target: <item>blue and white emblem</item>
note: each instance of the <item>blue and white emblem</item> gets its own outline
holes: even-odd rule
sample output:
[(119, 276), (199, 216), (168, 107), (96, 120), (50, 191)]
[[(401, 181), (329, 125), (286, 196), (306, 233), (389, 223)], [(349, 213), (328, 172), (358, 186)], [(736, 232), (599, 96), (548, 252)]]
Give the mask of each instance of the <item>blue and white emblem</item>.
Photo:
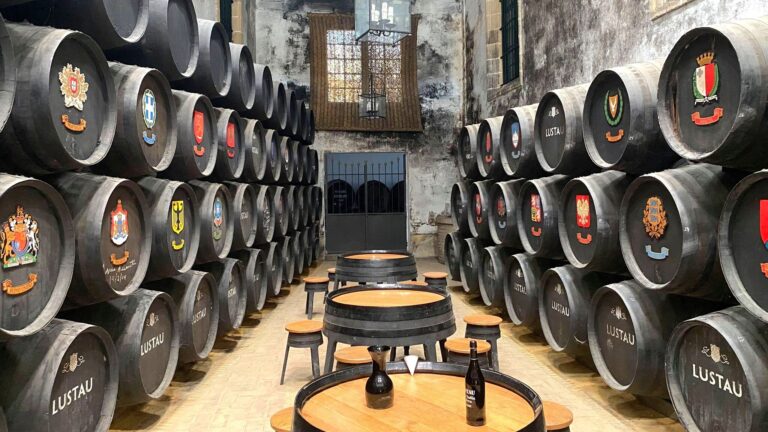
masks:
[[(142, 103), (143, 119), (145, 124), (148, 129), (152, 129), (156, 123), (157, 114), (156, 103), (156, 99), (154, 94), (150, 89), (146, 89), (142, 97)], [(156, 141), (156, 134), (149, 132), (144, 130), (143, 137), (145, 142), (149, 145), (153, 145)]]

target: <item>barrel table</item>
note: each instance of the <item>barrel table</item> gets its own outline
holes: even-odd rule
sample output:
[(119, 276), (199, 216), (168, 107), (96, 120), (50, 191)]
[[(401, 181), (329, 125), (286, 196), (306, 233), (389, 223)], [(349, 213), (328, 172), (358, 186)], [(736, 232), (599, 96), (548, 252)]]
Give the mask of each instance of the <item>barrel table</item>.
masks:
[(449, 294), (428, 288), (399, 286), (382, 289), (370, 286), (356, 288), (349, 288), (329, 294), (326, 301), (323, 330), (328, 342), (325, 363), (325, 374), (332, 370), (335, 349), (338, 342), (353, 345), (369, 346), (374, 345), (385, 345), (393, 347), (404, 346), (423, 345), (427, 361), (436, 361), (435, 343), (455, 334), (456, 328), (452, 306)]
[(403, 252), (372, 250), (374, 251), (363, 251), (343, 254), (338, 257), (336, 267), (336, 279), (334, 283), (334, 290), (338, 289), (341, 281), (392, 283), (417, 279), (418, 274), (415, 259), (411, 253)]
[[(469, 431), (477, 429), (467, 425), (465, 418), (465, 390), (464, 375), (467, 368), (456, 364), (420, 362), (414, 375), (409, 374), (403, 362), (387, 364), (387, 371), (394, 384), (394, 406), (384, 410), (376, 410), (366, 407), (364, 387), (371, 370), (370, 365), (347, 368), (315, 379), (302, 388), (296, 396), (292, 428), (293, 432), (353, 430), (406, 430)], [(500, 431), (545, 432), (545, 427), (542, 403), (538, 395), (527, 385), (509, 376), (490, 370), (483, 370), (486, 383), (486, 407), (487, 423), (481, 430)]]

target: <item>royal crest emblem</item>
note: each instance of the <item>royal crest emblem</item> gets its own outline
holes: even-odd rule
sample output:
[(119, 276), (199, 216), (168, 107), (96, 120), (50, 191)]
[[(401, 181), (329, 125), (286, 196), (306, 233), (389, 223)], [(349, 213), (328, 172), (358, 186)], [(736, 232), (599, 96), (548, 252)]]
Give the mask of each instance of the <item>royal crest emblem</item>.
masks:
[(60, 90), (64, 98), (64, 104), (66, 108), (74, 108), (80, 111), (84, 110), (84, 104), (87, 99), (87, 92), (89, 88), (85, 75), (81, 73), (80, 69), (69, 64), (67, 64), (58, 75), (60, 86)]
[[(174, 234), (179, 235), (183, 232), (185, 227), (184, 210), (184, 200), (174, 200), (171, 204), (171, 229)], [(171, 244), (173, 249), (178, 251), (184, 247), (185, 243), (184, 239), (180, 239), (178, 243), (175, 238)]]
[(158, 323), (160, 318), (158, 314), (157, 314), (153, 312), (148, 315), (146, 322), (146, 327), (153, 327)]
[(487, 163), (492, 163), (493, 161), (492, 146), (492, 138), (491, 133), (489, 130), (486, 134), (485, 141), (485, 150), (484, 161)]
[(213, 239), (217, 240), (221, 239), (223, 230), (222, 227), (224, 221), (223, 212), (223, 204), (220, 198), (216, 197), (214, 201), (213, 208)]
[(730, 364), (727, 356), (721, 353), (720, 347), (714, 344), (710, 344), (709, 346), (704, 346), (701, 352), (711, 359), (716, 363), (720, 363), (726, 365)]
[(75, 372), (78, 367), (85, 363), (84, 356), (80, 355), (76, 352), (72, 352), (67, 361), (63, 365), (61, 373), (64, 374)]
[[(606, 121), (610, 127), (615, 127), (619, 125), (623, 117), (623, 95), (620, 89), (618, 89), (614, 92), (608, 91), (605, 96), (604, 107), (604, 113)], [(620, 141), (624, 135), (624, 130), (620, 128), (615, 135), (609, 131), (605, 133), (605, 137), (608, 142), (613, 143)]]
[(234, 123), (227, 123), (226, 140), (227, 149), (226, 153), (228, 158), (232, 160), (235, 156), (236, 140), (236, 132)]
[(554, 291), (559, 295), (563, 295), (563, 288), (561, 284), (556, 284)]
[(523, 273), (521, 269), (519, 268), (517, 268), (515, 272), (515, 274), (518, 278), (522, 278), (523, 277)]
[(496, 205), (497, 225), (499, 229), (505, 229), (507, 225), (507, 221), (506, 219), (507, 215), (507, 211), (505, 202), (503, 196), (499, 196), (496, 201)]
[(129, 234), (128, 217), (128, 211), (122, 207), (122, 201), (118, 199), (116, 207), (110, 214), (110, 223), (111, 240), (115, 245), (120, 246), (124, 244), (128, 239)]
[(481, 198), (479, 193), (476, 193), (474, 199), (475, 204), (474, 207), (476, 222), (477, 224), (481, 224), (483, 219), (482, 216), (482, 209)]
[[(577, 227), (587, 229), (591, 228), (590, 201), (590, 195), (576, 195), (576, 219)], [(586, 245), (591, 243), (592, 237), (589, 233), (584, 237), (581, 232), (577, 232), (576, 238), (579, 243)]]
[(626, 315), (620, 306), (615, 306), (617, 307), (612, 308), (610, 314), (614, 317), (620, 320), (627, 320), (627, 316)]
[(559, 109), (557, 107), (553, 106), (552, 106), (548, 115), (549, 117), (553, 118), (559, 115), (560, 113)]
[(512, 151), (511, 156), (513, 159), (517, 159), (521, 156), (520, 147), (521, 140), (520, 133), (520, 126), (518, 122), (512, 123), (511, 129), (512, 135), (511, 139), (512, 143)]
[[(647, 199), (645, 208), (643, 211), (643, 222), (646, 234), (653, 240), (658, 240), (664, 236), (667, 223), (667, 218), (661, 198), (653, 196)], [(664, 260), (668, 255), (669, 251), (667, 247), (662, 247), (661, 252), (657, 252), (653, 250), (651, 245), (645, 245), (646, 253), (651, 259), (658, 260)]]
[(150, 89), (146, 89), (142, 97), (142, 106), (143, 120), (145, 125), (149, 130), (143, 131), (143, 139), (146, 144), (151, 145), (155, 144), (157, 138), (155, 134), (150, 131), (156, 123), (157, 114), (156, 103), (156, 99), (154, 94)]
[[(719, 100), (718, 93), (720, 81), (719, 69), (718, 65), (714, 62), (715, 55), (713, 51), (707, 51), (698, 56), (696, 60), (698, 65), (693, 74), (693, 83), (692, 87), (694, 98), (694, 106), (705, 105)], [(693, 112), (691, 118), (694, 123), (699, 126), (705, 126), (717, 123), (724, 113), (723, 107), (716, 107), (711, 116), (705, 117), (701, 117), (700, 112)]]
[(205, 117), (202, 111), (194, 111), (193, 118), (193, 132), (197, 145), (193, 145), (193, 151), (196, 156), (201, 157), (205, 154), (205, 146), (199, 146), (203, 141), (205, 133)]
[[(542, 220), (542, 216), (541, 199), (539, 194), (531, 194), (530, 198), (531, 218), (532, 223), (540, 223)], [(541, 237), (542, 231), (540, 227), (531, 226), (531, 234), (535, 237)]]
[(17, 206), (15, 215), (9, 217), (3, 225), (2, 231), (0, 233), (0, 239), (3, 248), (2, 253), (3, 269), (36, 263), (40, 245), (39, 238), (39, 229), (37, 221), (29, 214), (25, 213), (23, 206)]

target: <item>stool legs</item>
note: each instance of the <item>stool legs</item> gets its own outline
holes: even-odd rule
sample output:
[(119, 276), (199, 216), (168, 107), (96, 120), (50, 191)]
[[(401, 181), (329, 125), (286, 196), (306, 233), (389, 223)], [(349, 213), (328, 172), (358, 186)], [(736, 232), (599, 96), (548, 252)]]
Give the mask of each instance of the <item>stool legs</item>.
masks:
[(491, 368), (497, 371), (499, 371), (500, 363), (499, 365), (498, 354), (497, 340), (496, 339), (492, 339), (488, 341), (491, 345), (490, 359), (491, 361)]
[(499, 370), (498, 349), (497, 342), (501, 335), (500, 330), (498, 326), (480, 326), (468, 324), (465, 333), (465, 338), (471, 338), (479, 340), (484, 340), (491, 344), (491, 350), (489, 353), (488, 357), (490, 361), (490, 367), (497, 371)]
[(313, 377), (317, 379), (320, 375), (319, 358), (319, 353), (318, 346), (314, 346), (310, 348), (311, 354), (311, 360)]
[(328, 342), (324, 367), (324, 373), (327, 374), (333, 371), (334, 355), (337, 345), (337, 341), (329, 337)]
[(308, 291), (307, 294), (306, 313), (309, 320), (311, 320), (313, 315), (314, 301), (314, 291)]
[(290, 346), (287, 342), (285, 351), (284, 358), (281, 375), (280, 385), (283, 385), (284, 382), (284, 378), (287, 364), (287, 360), (289, 352)]
[(281, 374), (281, 379), (280, 384), (284, 384), (284, 378), (287, 366), (287, 361), (290, 348), (310, 348), (312, 364), (312, 369), (313, 377), (316, 378), (320, 376), (319, 357), (319, 347), (323, 342), (323, 337), (321, 332), (303, 334), (297, 333), (289, 333)]

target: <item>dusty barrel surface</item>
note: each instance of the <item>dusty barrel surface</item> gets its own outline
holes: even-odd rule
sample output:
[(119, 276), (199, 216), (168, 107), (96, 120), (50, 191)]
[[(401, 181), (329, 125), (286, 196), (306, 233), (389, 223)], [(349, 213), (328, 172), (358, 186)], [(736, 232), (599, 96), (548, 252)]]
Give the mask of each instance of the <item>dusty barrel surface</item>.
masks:
[(285, 84), (281, 82), (273, 82), (273, 109), (271, 115), (263, 121), (265, 126), (265, 127), (276, 130), (282, 130), (286, 128), (288, 119), (287, 97)]
[(147, 288), (168, 293), (173, 299), (177, 307), (177, 312), (180, 336), (178, 361), (180, 364), (196, 362), (207, 358), (216, 340), (219, 317), (219, 300), (216, 281), (209, 273), (194, 270), (190, 270), (180, 275), (148, 284)]
[(582, 120), (583, 107), (588, 85), (584, 84), (551, 91), (543, 97), (537, 108), (536, 114), (534, 138), (536, 155), (541, 166), (547, 173), (556, 174), (581, 175), (596, 172), (598, 169), (589, 158), (583, 139)]
[(175, 86), (190, 92), (203, 94), (211, 98), (224, 97), (229, 93), (232, 81), (232, 62), (229, 47), (229, 37), (225, 28), (220, 22), (215, 21), (198, 19), (197, 23), (199, 38), (199, 54), (196, 68), (191, 76), (174, 82)]
[(679, 157), (670, 149), (661, 133), (656, 108), (656, 96), (661, 66), (660, 62), (648, 62), (628, 65), (605, 70), (599, 73), (592, 82), (587, 93), (583, 113), (584, 140), (589, 156), (594, 164), (604, 169), (613, 169), (640, 174), (662, 170), (670, 167)]
[(545, 270), (562, 264), (560, 262), (541, 258), (536, 258), (524, 253), (511, 255), (508, 270), (505, 275), (504, 298), (507, 313), (514, 324), (524, 326), (538, 333), (541, 327), (539, 313), (538, 300), (541, 287), (541, 276)]
[[(15, 97), (17, 76), (14, 51), (12, 42), (3, 20), (0, 17), (0, 132), (4, 128), (7, 121), (9, 120)], [(3, 420), (0, 417), (0, 425)]]
[(479, 277), (479, 289), (483, 303), (487, 306), (502, 306), (504, 303), (504, 293), (505, 275), (508, 270), (513, 249), (501, 246), (490, 246), (483, 249), (481, 254), (482, 266)]
[(451, 279), (455, 281), (461, 281), (462, 249), (464, 245), (464, 236), (459, 231), (455, 231), (448, 234), (445, 239), (444, 246), (444, 254), (446, 258), (446, 264), (448, 268)]
[(768, 324), (756, 318), (740, 307), (734, 307), (687, 320), (676, 327), (669, 341), (666, 356), (666, 374), (671, 400), (680, 421), (686, 429), (705, 432), (726, 431), (744, 431), (756, 432), (768, 429), (768, 412), (762, 402), (768, 398), (768, 347), (765, 342), (768, 338)]
[(486, 119), (481, 122), (478, 128), (476, 141), (479, 145), (476, 146), (475, 158), (481, 177), (491, 179), (498, 179), (506, 177), (505, 173), (500, 155), (501, 149), (501, 138), (502, 134), (501, 129), (504, 116), (499, 116)]
[(0, 340), (31, 335), (39, 331), (56, 316), (66, 297), (72, 278), (75, 259), (75, 229), (69, 209), (59, 193), (46, 183), (37, 180), (0, 173), (0, 214), (3, 219), (0, 237), (2, 247), (0, 273)]
[(473, 184), (469, 185), (468, 195), (469, 201), (468, 203), (467, 214), (469, 229), (473, 236), (485, 240), (491, 240), (489, 221), (489, 214), (492, 210), (491, 195), (491, 189), (494, 183), (493, 179), (471, 183)]
[(273, 215), (275, 222), (274, 238), (284, 237), (287, 233), (289, 228), (289, 221), (290, 215), (288, 212), (288, 204), (289, 200), (288, 189), (282, 186), (272, 186), (270, 187), (273, 197)]
[(517, 217), (517, 226), (520, 239), (524, 248), (528, 253), (538, 257), (546, 257), (556, 259), (562, 257), (562, 248), (559, 240), (558, 221), (558, 210), (561, 192), (570, 178), (563, 175), (555, 175), (553, 176), (530, 180), (523, 184), (519, 196), (519, 200), (516, 211)]
[(72, 432), (79, 431), (107, 431), (113, 416), (118, 388), (118, 357), (113, 343), (108, 333), (100, 327), (56, 319), (35, 335), (10, 341), (0, 351), (0, 361), (4, 366), (0, 372), (0, 382), (5, 390), (0, 393), (0, 403), (4, 409), (10, 431), (36, 431), (55, 430)]
[(147, 199), (152, 230), (152, 239), (151, 256), (145, 280), (155, 280), (173, 276), (188, 271), (193, 266), (199, 246), (200, 236), (199, 202), (194, 191), (188, 184), (149, 177), (144, 177), (138, 183)]
[(244, 171), (245, 161), (246, 157), (244, 143), (245, 139), (244, 122), (238, 113), (232, 110), (215, 108), (214, 110), (217, 117), (216, 124), (216, 139), (218, 148), (214, 171), (211, 177), (220, 180), (238, 180), (242, 175)]
[(145, 195), (136, 183), (128, 180), (82, 173), (67, 173), (51, 179), (51, 183), (61, 194), (74, 218), (76, 243), (74, 276), (66, 300), (66, 307), (84, 306), (131, 294), (137, 289), (145, 276), (150, 259), (152, 237), (149, 210)]
[(274, 94), (275, 88), (272, 77), (270, 67), (266, 65), (254, 64), (254, 72), (255, 80), (254, 84), (255, 94), (253, 107), (247, 112), (248, 116), (259, 120), (264, 121), (272, 117), (275, 106), (275, 99)]
[(765, 120), (768, 96), (768, 70), (764, 67), (768, 57), (763, 41), (768, 35), (768, 18), (751, 19), (696, 28), (685, 33), (673, 47), (663, 66), (658, 84), (658, 111), (660, 127), (670, 147), (683, 158), (737, 168), (754, 169), (768, 167), (768, 151), (761, 140), (768, 132), (768, 125)]
[(123, 406), (140, 404), (161, 397), (171, 382), (177, 365), (180, 333), (176, 304), (168, 294), (144, 289), (139, 289), (131, 295), (121, 298), (71, 311), (65, 314), (66, 318), (102, 327), (111, 337), (115, 344), (119, 359), (119, 382), (117, 400), (118, 405)]
[(259, 220), (258, 196), (255, 187), (249, 184), (233, 182), (225, 182), (231, 195), (233, 203), (233, 239), (231, 251), (235, 251), (251, 247), (254, 243), (258, 234), (258, 230), (261, 224)]
[(264, 157), (266, 160), (266, 166), (261, 183), (270, 184), (277, 183), (280, 177), (281, 166), (280, 147), (280, 142), (282, 138), (277, 131), (270, 129), (266, 129), (264, 135)]
[(260, 246), (260, 249), (264, 255), (264, 276), (266, 279), (267, 289), (270, 296), (275, 296), (279, 295), (281, 289), (283, 278), (283, 270), (282, 251), (277, 242), (270, 242), (270, 243)]
[(277, 240), (276, 252), (278, 252), (278, 257), (282, 262), (282, 281), (286, 284), (290, 285), (295, 277), (295, 269), (294, 256), (291, 242), (292, 240), (292, 236), (285, 236)]
[(231, 330), (238, 329), (244, 319), (247, 302), (247, 293), (246, 280), (243, 265), (239, 259), (225, 258), (220, 260), (198, 266), (197, 269), (211, 274), (216, 282), (216, 289), (219, 300), (219, 312), (218, 335), (222, 336)]
[[(123, 62), (148, 67), (155, 67), (160, 70), (172, 81), (191, 77), (196, 69), (200, 52), (200, 38), (195, 9), (192, 0), (148, 0), (148, 21), (145, 34), (135, 43), (121, 47), (116, 47), (107, 51), (110, 59), (119, 60)], [(120, 3), (124, 9), (130, 2), (109, 1), (114, 4)], [(82, 15), (78, 15), (73, 21), (84, 21)], [(121, 11), (118, 16), (130, 16)]]
[(668, 398), (664, 359), (666, 344), (676, 325), (685, 320), (716, 309), (717, 304), (692, 300), (681, 296), (667, 295), (647, 290), (633, 280), (629, 280), (601, 287), (592, 298), (589, 312), (588, 335), (591, 354), (598, 371), (606, 383), (614, 389), (645, 396)]
[(288, 188), (289, 204), (289, 212), (290, 218), (289, 227), (289, 231), (294, 232), (300, 228), (301, 215), (303, 211), (303, 199), (299, 187), (292, 185), (287, 187)]
[(575, 267), (596, 271), (615, 272), (627, 272), (622, 258), (619, 240), (619, 216), (621, 201), (631, 180), (625, 173), (617, 171), (606, 171), (601, 173), (574, 179), (568, 182), (562, 190), (558, 207), (558, 222), (560, 243), (567, 259)]
[[(0, 162), (3, 170), (38, 175), (67, 171), (93, 165), (102, 160), (110, 149), (115, 133), (117, 115), (115, 86), (105, 58), (97, 44), (83, 33), (18, 24), (6, 24), (14, 49), (16, 68), (16, 92), (10, 118), (0, 134), (0, 142), (9, 157)], [(41, 104), (41, 98), (48, 103)]]
[(177, 137), (177, 120), (175, 103), (168, 80), (158, 70), (125, 65), (118, 63), (110, 63), (110, 70), (116, 86), (117, 106), (117, 124), (114, 139), (110, 150), (102, 161), (94, 167), (97, 172), (129, 178), (155, 174), (168, 168), (176, 151)]
[(222, 259), (228, 255), (232, 245), (234, 232), (234, 209), (232, 197), (225, 185), (205, 182), (195, 180), (189, 183), (196, 194), (199, 204), (200, 238), (198, 252), (195, 262), (199, 264)]
[(252, 109), (255, 101), (256, 92), (255, 81), (255, 73), (252, 55), (248, 47), (241, 44), (229, 43), (232, 75), (232, 81), (229, 92), (226, 96), (214, 98), (211, 101), (217, 106), (230, 108), (239, 112), (246, 112)]
[(537, 158), (535, 148), (535, 117), (538, 104), (534, 104), (510, 109), (505, 113), (501, 127), (500, 156), (502, 166), (507, 176), (522, 178), (538, 178), (544, 173)]
[(244, 118), (243, 132), (244, 136), (243, 143), (243, 153), (244, 161), (243, 180), (254, 182), (260, 182), (264, 180), (267, 167), (266, 143), (265, 130), (261, 122), (256, 120)]
[(272, 189), (267, 186), (261, 186), (255, 185), (257, 195), (256, 202), (256, 206), (258, 210), (258, 214), (256, 217), (259, 223), (254, 244), (259, 245), (268, 243), (272, 240), (275, 233), (274, 197)]
[(176, 107), (177, 127), (177, 143), (175, 153), (169, 168), (159, 174), (160, 176), (171, 179), (185, 181), (208, 176), (212, 174), (216, 163), (218, 147), (217, 142), (217, 125), (216, 114), (209, 99), (202, 95), (173, 90), (174, 102)]
[(481, 239), (473, 238), (465, 238), (462, 246), (461, 253), (461, 260), (460, 273), (463, 290), (467, 293), (471, 293), (479, 291), (479, 281), (482, 264), (482, 250), (486, 247), (491, 246), (490, 242)]
[(258, 249), (244, 249), (231, 254), (231, 258), (236, 258), (241, 261), (243, 268), (245, 289), (247, 299), (246, 308), (246, 312), (262, 311), (268, 295), (268, 289), (264, 266), (264, 252)]
[(734, 176), (716, 165), (696, 164), (639, 177), (630, 184), (624, 196), (620, 211), (620, 237), (622, 254), (632, 276), (646, 288), (667, 292), (717, 300), (727, 300), (730, 295), (726, 287), (717, 252), (717, 230), (719, 217), (730, 188), (735, 182)]
[(476, 161), (477, 145), (477, 135), (480, 124), (467, 125), (462, 128), (460, 132), (457, 144), (457, 152), (459, 171), (463, 179), (479, 180), (481, 178), (478, 166)]
[(491, 237), (496, 244), (522, 249), (522, 243), (521, 243), (517, 226), (517, 211), (519, 194), (526, 179), (518, 179), (505, 182), (500, 182), (492, 185), (490, 193), (490, 209), (488, 213), (490, 231)]
[(295, 170), (295, 160), (291, 151), (291, 146), (292, 140), (288, 137), (281, 137), (279, 140), (280, 172), (279, 183), (287, 185), (287, 184), (292, 184)]

